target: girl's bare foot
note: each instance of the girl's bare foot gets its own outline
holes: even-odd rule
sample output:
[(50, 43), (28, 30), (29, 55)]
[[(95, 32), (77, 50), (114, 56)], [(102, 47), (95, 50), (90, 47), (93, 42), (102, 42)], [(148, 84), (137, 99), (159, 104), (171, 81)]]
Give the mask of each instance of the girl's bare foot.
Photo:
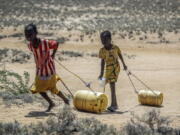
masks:
[(118, 106), (111, 106), (107, 108), (109, 111), (114, 112), (118, 109)]

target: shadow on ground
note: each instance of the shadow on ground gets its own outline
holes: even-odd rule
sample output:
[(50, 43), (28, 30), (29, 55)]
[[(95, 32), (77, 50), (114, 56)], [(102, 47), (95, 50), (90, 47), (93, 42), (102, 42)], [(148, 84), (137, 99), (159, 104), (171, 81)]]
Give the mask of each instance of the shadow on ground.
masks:
[(29, 112), (26, 116), (25, 114), (25, 117), (47, 117), (51, 115), (55, 115), (55, 113), (42, 111), (33, 111)]

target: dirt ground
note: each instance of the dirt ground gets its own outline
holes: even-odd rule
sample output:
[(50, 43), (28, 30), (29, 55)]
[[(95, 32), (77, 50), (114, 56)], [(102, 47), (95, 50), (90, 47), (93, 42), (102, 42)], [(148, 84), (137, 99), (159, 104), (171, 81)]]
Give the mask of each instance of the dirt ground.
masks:
[[(118, 39), (118, 35), (113, 37), (113, 43), (120, 47), (129, 70), (141, 79), (149, 86), (153, 89), (163, 92), (164, 98), (163, 103), (161, 107), (144, 106), (139, 104), (137, 96), (134, 91), (122, 67), (116, 87), (116, 90), (119, 108), (118, 112), (112, 113), (106, 111), (101, 114), (96, 114), (84, 112), (80, 112), (74, 109), (72, 102), (71, 104), (72, 110), (76, 113), (78, 117), (93, 117), (106, 124), (113, 125), (117, 128), (121, 127), (130, 120), (132, 111), (136, 114), (143, 114), (149, 110), (154, 109), (160, 110), (161, 114), (169, 117), (173, 120), (172, 125), (175, 127), (180, 127), (180, 54), (180, 39), (179, 35), (173, 35), (169, 32), (167, 36), (170, 42), (169, 44), (164, 43), (160, 43), (151, 35), (149, 39), (145, 41), (124, 39)], [(22, 106), (16, 106), (6, 107), (1, 100), (0, 105), (0, 121), (4, 122), (16, 120), (25, 124), (39, 121), (43, 121), (48, 118), (48, 114), (40, 112), (45, 109), (39, 103), (29, 104)], [(103, 88), (100, 87), (97, 80), (100, 70), (100, 60), (96, 57), (91, 57), (86, 55), (82, 57), (71, 57), (62, 62), (68, 69), (82, 77), (86, 81), (91, 83), (92, 88), (96, 91), (103, 92)], [(101, 46), (100, 41), (96, 34), (94, 37), (95, 39), (93, 43), (87, 40), (75, 42), (73, 39), (60, 46), (58, 51), (67, 50), (90, 54), (95, 53), (97, 54), (99, 49)], [(79, 90), (88, 89), (76, 78), (67, 72), (56, 63), (57, 72), (72, 91), (74, 93)], [(0, 39), (0, 49), (5, 48), (13, 48), (20, 49), (24, 51), (28, 51), (24, 39), (10, 38)], [(27, 71), (31, 74), (31, 83), (34, 79), (35, 65), (32, 59), (29, 63), (23, 64), (6, 64), (7, 69), (15, 71), (19, 73), (23, 73), (23, 71)], [(108, 95), (109, 101), (109, 105), (111, 100), (109, 87), (107, 84), (105, 93)], [(134, 79), (134, 82), (138, 90), (145, 88)], [(59, 106), (56, 106), (51, 113), (57, 113)], [(61, 84), (58, 84), (62, 91), (67, 93), (67, 91), (63, 88)], [(64, 33), (65, 36), (68, 33)]]

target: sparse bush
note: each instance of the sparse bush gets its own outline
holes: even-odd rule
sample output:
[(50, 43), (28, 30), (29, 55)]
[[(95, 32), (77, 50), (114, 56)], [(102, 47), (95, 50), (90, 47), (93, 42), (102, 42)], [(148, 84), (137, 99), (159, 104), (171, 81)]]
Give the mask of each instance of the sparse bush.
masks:
[(24, 72), (24, 74), (22, 76), (19, 74), (12, 71), (10, 71), (3, 69), (5, 70), (0, 70), (0, 87), (1, 91), (0, 92), (0, 98), (1, 96), (3, 100), (6, 105), (9, 106), (12, 104), (21, 105), (25, 103), (31, 103), (37, 98), (36, 100), (38, 100), (38, 98), (36, 97), (35, 97), (29, 93), (29, 82), (30, 76), (28, 72)]
[[(108, 29), (115, 31), (119, 29), (127, 31), (131, 30), (150, 31), (161, 29), (164, 31), (176, 31), (178, 28), (179, 16), (179, 4), (177, 0), (166, 0), (165, 2), (162, 0), (153, 0), (155, 1), (147, 0), (135, 0), (131, 1), (123, 0), (111, 1), (103, 0), (99, 1), (95, 0), (88, 1), (78, 0), (77, 1), (71, 0), (66, 1), (62, 0), (55, 0), (52, 2), (40, 0), (37, 2), (17, 0), (11, 0), (1, 1), (0, 9), (1, 9), (0, 23), (2, 27), (7, 26), (12, 26), (16, 27), (19, 26), (23, 26), (29, 23), (33, 22), (39, 26), (37, 27), (52, 29), (66, 29), (66, 27), (68, 31), (74, 30), (78, 30), (80, 26), (82, 31), (94, 31)], [(67, 17), (72, 19), (72, 21), (62, 21)], [(51, 2), (51, 6), (48, 8), (44, 8), (44, 5), (50, 5)], [(102, 4), (107, 8), (104, 9), (100, 8)], [(69, 7), (78, 7), (75, 9)], [(73, 19), (75, 18), (80, 18), (77, 20)], [(11, 6), (11, 8), (8, 7)]]
[(24, 105), (26, 103), (34, 103), (32, 102), (37, 101), (41, 103), (43, 104), (41, 105), (45, 105), (43, 103), (43, 100), (40, 100), (40, 98), (38, 96), (30, 94), (31, 93), (26, 93), (15, 95), (11, 92), (9, 91), (1, 91), (0, 93), (0, 97), (2, 98), (5, 105), (9, 107), (10, 106), (13, 104), (18, 106), (20, 105)]
[(60, 111), (56, 116), (49, 119), (48, 119), (47, 123), (51, 126), (51, 130), (52, 129), (58, 133), (66, 135), (68, 135), (74, 132), (77, 132), (79, 128), (77, 121), (76, 115), (75, 114), (71, 112), (71, 110), (69, 106), (64, 106), (63, 110)]
[(141, 117), (132, 113), (132, 117), (133, 116), (128, 124), (124, 127), (123, 131), (125, 134), (126, 135), (179, 135), (179, 133), (180, 129), (175, 129), (169, 126), (170, 122), (171, 122), (168, 117), (160, 116), (160, 112), (155, 110), (151, 110), (153, 111), (150, 111), (141, 116)]
[(61, 56), (60, 57), (59, 55), (58, 60), (62, 61), (66, 61), (68, 59)]
[(93, 118), (90, 119), (88, 118), (84, 119), (83, 119), (80, 121), (81, 125), (81, 135), (116, 135), (121, 134), (112, 126), (108, 126)]
[(62, 44), (66, 43), (64, 42), (67, 41), (67, 38), (61, 37), (62, 38), (58, 38), (57, 41), (58, 42), (61, 44)]
[(25, 129), (27, 130), (27, 128), (22, 128), (24, 127), (18, 122), (16, 121), (13, 123), (7, 123), (3, 124), (5, 123), (0, 123), (0, 134), (3, 135), (24, 135), (28, 132), (25, 133)]
[(3, 69), (4, 70), (0, 70), (0, 88), (5, 90), (10, 91), (15, 95), (26, 93), (30, 92), (29, 91), (29, 88), (28, 83), (29, 85), (30, 76), (28, 72), (24, 72), (23, 76), (19, 75), (19, 74), (12, 71), (10, 71)]
[(6, 35), (0, 35), (0, 40), (7, 37)]
[[(58, 131), (59, 134), (68, 135), (75, 133), (77, 133), (81, 135), (114, 135), (119, 134), (113, 126), (108, 126), (105, 124), (103, 124), (99, 121), (93, 118), (77, 118), (75, 114), (71, 112), (71, 110), (69, 106), (65, 106), (56, 117), (54, 117), (55, 119), (50, 118), (47, 122), (48, 124), (53, 123), (52, 128), (53, 126), (55, 131)], [(52, 122), (53, 120), (54, 122), (54, 123)]]
[(62, 51), (61, 54), (66, 55), (70, 57), (83, 57), (83, 54), (78, 52), (70, 51)]
[(49, 117), (44, 123), (40, 122), (37, 124), (26, 125), (22, 125), (16, 121), (12, 123), (0, 123), (0, 133), (7, 135), (42, 135), (40, 134), (47, 135), (72, 135), (76, 134), (81, 135), (179, 135), (180, 131), (180, 129), (175, 129), (171, 127), (168, 126), (169, 120), (165, 117), (161, 117), (159, 112), (153, 110), (145, 114), (141, 117), (137, 116), (133, 114), (133, 116), (131, 122), (126, 125), (121, 131), (117, 131), (113, 126), (108, 126), (93, 118), (78, 118), (71, 110), (69, 106), (64, 106), (64, 108), (59, 111), (59, 113), (54, 116)]
[(18, 37), (22, 37), (25, 36), (21, 33), (16, 33), (8, 36), (11, 37), (16, 37), (14, 38)]
[(0, 123), (0, 133), (7, 135), (53, 135), (68, 135), (77, 134), (75, 133), (82, 135), (118, 135), (118, 133), (114, 127), (112, 126), (107, 126), (106, 124), (102, 124), (102, 123), (95, 119), (88, 118), (84, 119), (78, 119), (75, 114), (71, 112), (71, 109), (67, 106), (65, 106), (56, 116), (52, 116), (45, 122), (44, 123), (40, 122), (37, 124), (26, 125), (22, 125), (16, 121), (12, 123)]
[(98, 57), (98, 54), (97, 53), (93, 53), (89, 56), (94, 57)]
[(13, 49), (3, 48), (5, 49), (0, 49), (0, 62), (6, 63), (4, 62), (13, 63), (25, 63), (29, 61), (31, 57), (30, 53), (25, 52), (21, 50)]

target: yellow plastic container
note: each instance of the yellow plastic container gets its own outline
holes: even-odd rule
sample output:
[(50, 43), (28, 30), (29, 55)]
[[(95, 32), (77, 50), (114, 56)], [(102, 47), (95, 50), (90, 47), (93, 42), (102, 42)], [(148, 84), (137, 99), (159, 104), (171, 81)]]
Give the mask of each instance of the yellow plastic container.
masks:
[(80, 90), (76, 92), (73, 99), (73, 103), (75, 107), (79, 110), (81, 110), (91, 112), (100, 113), (104, 111), (107, 107), (108, 103), (108, 99), (106, 95), (102, 93), (98, 92), (94, 92), (87, 90)]
[(144, 90), (140, 90), (138, 93), (138, 98), (140, 103), (144, 105), (161, 106), (160, 105), (162, 104), (163, 100), (163, 94), (162, 93), (158, 91)]

